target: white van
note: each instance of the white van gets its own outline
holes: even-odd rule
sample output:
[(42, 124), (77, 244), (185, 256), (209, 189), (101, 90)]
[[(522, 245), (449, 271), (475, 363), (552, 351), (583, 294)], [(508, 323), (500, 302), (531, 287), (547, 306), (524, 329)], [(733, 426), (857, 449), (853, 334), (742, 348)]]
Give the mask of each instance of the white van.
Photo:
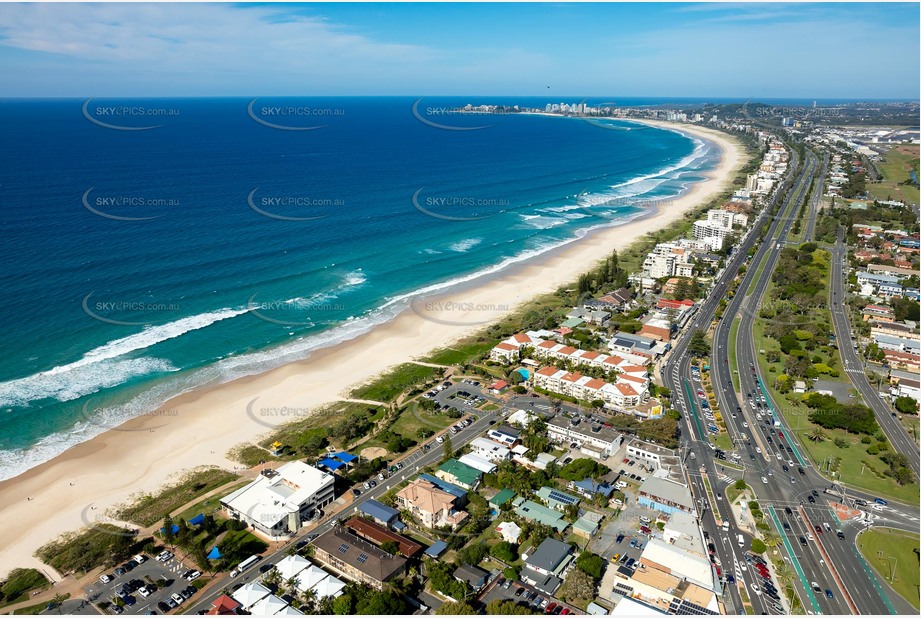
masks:
[(738, 546), (741, 547), (739, 548), (744, 547), (745, 542), (744, 538), (742, 534), (739, 534), (738, 537)]
[(651, 519), (645, 516), (642, 516), (638, 518), (641, 524), (648, 525), (651, 521)]

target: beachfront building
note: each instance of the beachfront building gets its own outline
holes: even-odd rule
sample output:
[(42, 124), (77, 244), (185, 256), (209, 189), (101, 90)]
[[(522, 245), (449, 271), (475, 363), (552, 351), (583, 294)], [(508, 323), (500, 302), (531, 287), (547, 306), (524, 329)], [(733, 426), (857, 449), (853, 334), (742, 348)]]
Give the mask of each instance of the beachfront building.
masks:
[(290, 537), (318, 510), (333, 502), (335, 498), (333, 475), (299, 461), (291, 461), (274, 470), (266, 469), (251, 483), (221, 499), (221, 504), (230, 517), (243, 521), (259, 532), (273, 540)]
[(533, 347), (543, 340), (537, 332), (531, 332), (527, 333), (518, 333), (501, 342), (490, 351), (490, 360), (504, 364), (510, 364), (516, 362), (520, 359), (520, 349), (524, 346)]
[(659, 279), (669, 277), (693, 277), (694, 265), (691, 261), (692, 253), (690, 249), (677, 242), (658, 243), (646, 257), (642, 265), (642, 276), (654, 279)]
[(399, 491), (394, 497), (397, 505), (406, 510), (424, 526), (431, 528), (449, 527), (455, 529), (467, 519), (468, 513), (457, 508), (458, 497), (436, 487), (432, 482), (421, 478), (414, 481)]
[[(589, 402), (599, 400), (603, 401), (606, 408), (625, 411), (649, 400), (649, 379), (635, 374), (640, 370), (629, 373), (625, 371), (617, 375), (613, 383), (576, 372), (569, 372), (553, 366), (546, 366), (534, 373), (534, 385), (545, 390)], [(646, 368), (641, 366), (642, 374), (646, 374)]]
[(407, 561), (404, 557), (389, 555), (371, 543), (348, 532), (345, 528), (337, 526), (322, 534), (311, 542), (314, 548), (314, 558), (329, 569), (354, 581), (366, 584), (378, 590), (382, 590), (385, 583), (405, 573)]

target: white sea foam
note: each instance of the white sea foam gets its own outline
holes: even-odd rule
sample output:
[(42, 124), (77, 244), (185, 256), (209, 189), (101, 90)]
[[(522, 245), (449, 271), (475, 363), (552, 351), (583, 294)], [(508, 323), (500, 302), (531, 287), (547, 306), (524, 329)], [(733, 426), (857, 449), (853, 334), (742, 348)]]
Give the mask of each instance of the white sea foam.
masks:
[(468, 251), (482, 242), (483, 238), (469, 238), (453, 243), (448, 246), (449, 250), (460, 253), (463, 253)]
[(67, 372), (54, 374), (40, 373), (18, 379), (0, 383), (0, 407), (17, 407), (26, 406), (33, 402), (48, 399), (55, 399), (62, 402), (70, 401), (95, 392), (121, 384), (133, 378), (160, 372), (176, 371), (176, 367), (166, 360), (154, 358), (144, 357), (124, 360), (107, 359), (92, 364), (76, 366)]
[[(308, 356), (315, 350), (333, 346), (361, 335), (390, 320), (404, 310), (415, 297), (432, 295), (462, 284), (495, 274), (511, 266), (577, 241), (599, 228), (623, 225), (645, 213), (635, 212), (604, 223), (576, 230), (572, 237), (556, 241), (542, 240), (532, 248), (475, 272), (425, 286), (410, 292), (386, 299), (380, 307), (361, 316), (351, 316), (342, 324), (323, 332), (302, 337), (270, 349), (237, 355), (229, 355), (208, 366), (178, 374), (176, 379), (166, 379), (124, 405), (94, 412), (94, 419), (101, 418), (103, 422), (78, 422), (71, 431), (47, 436), (26, 450), (0, 451), (0, 480), (12, 477), (53, 458), (73, 446), (103, 432), (110, 427), (157, 408), (170, 398), (203, 386), (215, 385), (262, 372)], [(599, 203), (613, 198), (605, 192), (601, 194), (569, 196), (580, 201), (579, 205), (562, 207), (561, 213), (583, 207), (585, 199), (597, 199)], [(685, 166), (706, 154), (708, 147), (701, 142), (695, 150), (702, 150), (695, 156), (684, 157)], [(352, 280), (356, 286), (365, 281), (363, 273), (356, 273)], [(656, 173), (662, 175), (677, 171), (680, 166), (676, 165)], [(152, 369), (168, 370), (165, 365), (147, 365)], [(532, 220), (542, 215), (522, 215), (523, 220)], [(468, 239), (476, 241), (462, 250), (468, 250), (483, 239)], [(239, 315), (247, 310), (224, 310)], [(441, 253), (433, 250), (426, 252)]]
[(24, 406), (34, 401), (51, 398), (61, 401), (69, 401), (104, 388), (115, 386), (132, 378), (154, 372), (175, 370), (170, 364), (158, 359), (126, 359), (119, 363), (107, 362), (132, 353), (147, 349), (159, 343), (179, 337), (186, 333), (206, 327), (217, 322), (244, 314), (248, 309), (222, 309), (217, 311), (194, 315), (161, 325), (145, 327), (142, 331), (106, 343), (88, 352), (79, 360), (38, 373), (0, 383), (0, 406)]

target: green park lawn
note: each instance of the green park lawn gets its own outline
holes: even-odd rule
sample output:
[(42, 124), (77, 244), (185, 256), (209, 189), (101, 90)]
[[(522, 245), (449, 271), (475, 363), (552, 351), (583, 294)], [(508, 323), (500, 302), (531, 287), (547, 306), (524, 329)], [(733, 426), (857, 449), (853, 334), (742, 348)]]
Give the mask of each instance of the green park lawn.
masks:
[(905, 531), (888, 528), (873, 528), (859, 534), (857, 544), (859, 551), (878, 575), (885, 581), (901, 596), (918, 609), (919, 605), (919, 536)]

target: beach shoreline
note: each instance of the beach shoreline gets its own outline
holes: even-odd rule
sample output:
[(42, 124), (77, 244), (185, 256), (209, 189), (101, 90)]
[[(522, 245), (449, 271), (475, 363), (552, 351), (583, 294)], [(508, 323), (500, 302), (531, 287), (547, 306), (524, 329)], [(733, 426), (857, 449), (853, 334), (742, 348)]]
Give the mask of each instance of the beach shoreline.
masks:
[(345, 397), (347, 392), (392, 367), (448, 345), (494, 322), (530, 299), (571, 282), (617, 248), (620, 252), (637, 238), (666, 226), (725, 189), (744, 160), (744, 148), (729, 135), (702, 127), (628, 119), (707, 140), (721, 148), (720, 161), (703, 182), (694, 183), (682, 196), (623, 224), (594, 229), (581, 238), (487, 276), (451, 288), (401, 312), (396, 317), (355, 338), (315, 351), (308, 357), (259, 374), (182, 394), (159, 407), (172, 413), (168, 416), (141, 416), (73, 447), (51, 460), (0, 483), (0, 511), (8, 525), (0, 529), (0, 577), (16, 567), (46, 568), (32, 555), (37, 548), (65, 533), (87, 526), (85, 512), (103, 513), (141, 493), (150, 493), (194, 467), (212, 465), (232, 470), (239, 465), (226, 458), (230, 448), (250, 441), (272, 430), (248, 414), (258, 398), (258, 406), (314, 409)]

